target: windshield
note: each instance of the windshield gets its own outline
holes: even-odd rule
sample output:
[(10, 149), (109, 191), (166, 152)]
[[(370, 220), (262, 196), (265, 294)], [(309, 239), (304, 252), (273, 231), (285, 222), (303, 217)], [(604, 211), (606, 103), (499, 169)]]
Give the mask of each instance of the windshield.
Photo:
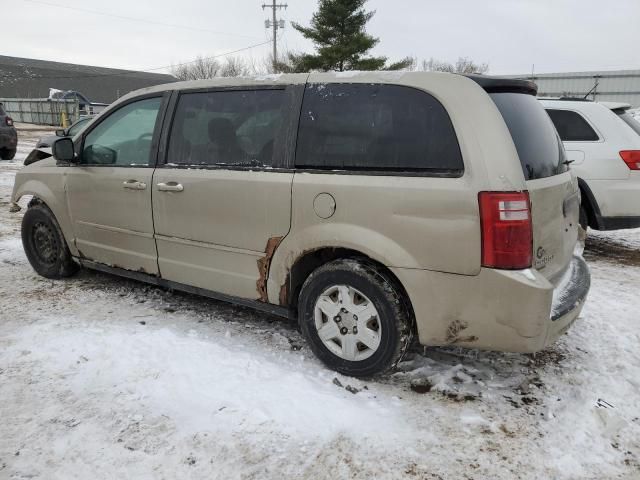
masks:
[(84, 118), (86, 119), (81, 119), (79, 120), (73, 125), (69, 128), (68, 132), (68, 136), (74, 137), (87, 123), (90, 119), (88, 118)]
[(616, 114), (640, 136), (640, 122), (626, 110), (619, 110), (615, 112)]
[(490, 96), (499, 109), (510, 132), (518, 154), (524, 175), (526, 180), (530, 180), (549, 177), (565, 172), (567, 168), (565, 162), (564, 149), (553, 124), (547, 113), (534, 96), (528, 94), (503, 92), (504, 93), (491, 93)]

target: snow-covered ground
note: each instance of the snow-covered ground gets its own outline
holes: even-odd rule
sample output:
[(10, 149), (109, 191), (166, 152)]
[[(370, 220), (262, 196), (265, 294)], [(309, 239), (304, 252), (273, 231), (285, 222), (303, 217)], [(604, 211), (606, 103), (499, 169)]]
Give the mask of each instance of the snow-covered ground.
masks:
[(19, 235), (21, 214), (9, 214), (8, 203), (14, 175), (38, 134), (21, 132), (19, 154), (14, 162), (0, 162), (0, 478), (15, 479), (137, 479), (406, 478), (429, 479), (640, 479), (640, 230), (590, 234), (586, 252), (593, 274), (592, 292), (581, 319), (553, 348), (533, 356), (448, 349), (415, 350), (397, 373), (375, 381), (362, 381), (334, 374), (316, 361), (291, 323), (261, 313), (189, 295), (170, 292), (104, 274), (86, 271), (67, 281), (50, 281), (36, 275), (25, 260)]

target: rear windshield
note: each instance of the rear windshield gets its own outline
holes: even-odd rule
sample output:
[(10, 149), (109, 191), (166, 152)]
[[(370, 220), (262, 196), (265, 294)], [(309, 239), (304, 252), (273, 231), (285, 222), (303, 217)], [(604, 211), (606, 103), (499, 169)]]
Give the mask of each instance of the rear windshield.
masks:
[(508, 93), (490, 93), (491, 97), (501, 113), (510, 132), (518, 154), (526, 181), (530, 180), (549, 177), (565, 172), (566, 168), (564, 150), (554, 126), (546, 112), (534, 96), (520, 93)]
[(640, 136), (640, 122), (634, 118), (631, 114), (626, 111), (621, 111), (619, 110), (614, 112), (626, 123)]

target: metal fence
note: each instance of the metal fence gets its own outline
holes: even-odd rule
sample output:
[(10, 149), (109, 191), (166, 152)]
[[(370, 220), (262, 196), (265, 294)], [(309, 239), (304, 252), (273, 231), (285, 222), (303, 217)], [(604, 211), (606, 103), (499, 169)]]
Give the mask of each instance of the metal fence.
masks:
[(78, 101), (76, 99), (60, 100), (51, 100), (46, 98), (36, 99), (6, 98), (0, 98), (0, 102), (6, 112), (14, 121), (19, 122), (43, 125), (61, 126), (65, 115), (69, 125), (77, 120), (80, 114)]
[(575, 72), (509, 76), (513, 78), (522, 78), (532, 80), (538, 85), (538, 96), (560, 97), (564, 96), (583, 97), (596, 101), (607, 101), (628, 103), (635, 107), (640, 107), (640, 70), (619, 70), (617, 71), (603, 71)]

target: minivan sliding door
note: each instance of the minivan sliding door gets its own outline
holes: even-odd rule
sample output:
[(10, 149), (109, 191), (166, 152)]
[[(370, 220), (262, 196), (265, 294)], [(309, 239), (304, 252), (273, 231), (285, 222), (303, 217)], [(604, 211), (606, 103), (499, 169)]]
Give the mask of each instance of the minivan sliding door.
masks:
[(286, 87), (243, 90), (186, 91), (179, 94), (167, 142), (165, 162), (156, 169), (153, 182), (153, 214), (160, 272), (164, 279), (248, 299), (266, 301), (266, 280), (263, 265), (267, 250), (288, 233), (290, 222), (292, 171), (282, 168), (290, 110), (290, 102)]

